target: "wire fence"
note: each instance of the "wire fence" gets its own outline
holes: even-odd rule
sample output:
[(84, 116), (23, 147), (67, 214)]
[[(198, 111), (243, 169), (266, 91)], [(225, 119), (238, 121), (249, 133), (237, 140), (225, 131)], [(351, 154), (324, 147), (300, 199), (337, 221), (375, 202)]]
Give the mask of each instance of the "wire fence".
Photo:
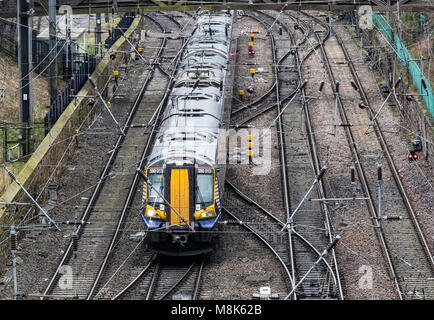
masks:
[(434, 119), (434, 95), (430, 83), (416, 61), (412, 59), (412, 56), (405, 45), (380, 13), (374, 12), (373, 16), (375, 25), (389, 43), (394, 48), (395, 52), (402, 64), (408, 68), (412, 77), (413, 81), (424, 100), (426, 105), (432, 116)]

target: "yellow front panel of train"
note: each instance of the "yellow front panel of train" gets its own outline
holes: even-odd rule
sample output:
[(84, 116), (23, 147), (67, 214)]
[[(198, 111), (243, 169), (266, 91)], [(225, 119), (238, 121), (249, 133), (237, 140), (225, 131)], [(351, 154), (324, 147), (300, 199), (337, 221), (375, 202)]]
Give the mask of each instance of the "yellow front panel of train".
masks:
[[(189, 202), (189, 188), (188, 169), (171, 169), (171, 175), (170, 194), (171, 200), (170, 198), (171, 205), (188, 224), (190, 223)], [(171, 208), (170, 224), (185, 224), (181, 218)]]

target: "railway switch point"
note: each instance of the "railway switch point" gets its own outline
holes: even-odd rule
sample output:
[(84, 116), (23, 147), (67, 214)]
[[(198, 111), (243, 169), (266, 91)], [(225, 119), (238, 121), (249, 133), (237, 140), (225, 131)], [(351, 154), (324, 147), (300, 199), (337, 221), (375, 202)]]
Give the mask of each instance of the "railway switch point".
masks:
[[(323, 24), (326, 11), (317, 15), (323, 28), (314, 27), (314, 20), (301, 18), (304, 12), (283, 11), (288, 4), (280, 12), (276, 9), (274, 13), (262, 12), (261, 10), (253, 12), (236, 10), (234, 15), (230, 15), (234, 19), (226, 20), (225, 11), (219, 13), (222, 22), (224, 18), (226, 23), (214, 24), (210, 22), (204, 26), (199, 23), (195, 27), (190, 25), (190, 20), (194, 20), (200, 8), (193, 15), (179, 12), (172, 18), (170, 13), (150, 12), (146, 13), (137, 6), (137, 12), (143, 11), (144, 17), (155, 21), (149, 25), (152, 30), (145, 30), (149, 22), (140, 21), (143, 17), (137, 17), (138, 25), (135, 24), (133, 33), (124, 34), (123, 36), (130, 45), (122, 50), (107, 49), (108, 67), (107, 66), (106, 77), (94, 78), (93, 82), (90, 75), (86, 75), (95, 91), (89, 94), (80, 96), (82, 99), (74, 99), (79, 97), (77, 94), (81, 90), (71, 85), (72, 93), (67, 96), (75, 100), (72, 102), (77, 109), (80, 102), (91, 106), (100, 101), (104, 110), (115, 123), (114, 130), (117, 126), (124, 137), (127, 143), (123, 143), (119, 132), (115, 132), (121, 143), (102, 145), (98, 150), (104, 155), (110, 156), (110, 159), (115, 159), (107, 164), (103, 171), (105, 174), (99, 177), (108, 177), (109, 187), (101, 188), (104, 180), (100, 178), (96, 189), (98, 192), (91, 196), (71, 198), (69, 193), (65, 193), (67, 200), (73, 199), (69, 209), (65, 209), (66, 214), (72, 213), (75, 215), (82, 211), (77, 204), (87, 202), (86, 211), (94, 216), (72, 217), (72, 220), (61, 223), (69, 226), (63, 226), (69, 230), (61, 236), (68, 241), (68, 250), (59, 250), (65, 258), (60, 265), (68, 266), (68, 274), (70, 265), (74, 276), (68, 284), (72, 284), (72, 289), (76, 291), (62, 291), (58, 275), (62, 272), (58, 269), (44, 294), (26, 294), (27, 297), (39, 297), (43, 299), (78, 299), (86, 295), (88, 299), (105, 299), (110, 298), (111, 294), (118, 291), (118, 286), (123, 285), (123, 281), (108, 282), (102, 287), (100, 285), (103, 279), (106, 279), (106, 271), (113, 271), (120, 259), (112, 259), (116, 252), (118, 257), (127, 257), (122, 263), (121, 268), (125, 262), (125, 270), (131, 262), (126, 260), (129, 256), (124, 255), (124, 249), (135, 247), (136, 251), (151, 251), (154, 235), (159, 234), (156, 232), (152, 234), (148, 229), (132, 228), (133, 226), (125, 221), (119, 224), (111, 243), (103, 238), (104, 246), (110, 244), (110, 247), (102, 248), (100, 255), (100, 245), (97, 240), (94, 244), (92, 239), (100, 237), (100, 229), (105, 228), (104, 222), (97, 215), (94, 221), (95, 212), (98, 215), (98, 211), (104, 211), (104, 220), (121, 221), (128, 210), (138, 209), (144, 218), (149, 213), (149, 218), (159, 215), (160, 218), (149, 219), (149, 225), (158, 225), (156, 231), (166, 233), (181, 250), (188, 249), (188, 246), (184, 246), (189, 242), (186, 235), (195, 232), (195, 222), (193, 222), (193, 214), (203, 210), (200, 217), (210, 217), (209, 205), (196, 204), (196, 193), (201, 194), (195, 187), (203, 182), (197, 180), (193, 182), (195, 177), (192, 174), (211, 172), (215, 180), (209, 175), (202, 178), (211, 178), (207, 180), (207, 186), (214, 182), (215, 189), (207, 192), (213, 196), (220, 195), (222, 205), (215, 200), (214, 212), (218, 206), (223, 217), (232, 216), (234, 220), (215, 221), (217, 227), (216, 233), (224, 233), (228, 231), (243, 235), (238, 229), (237, 224), (250, 232), (258, 231), (258, 235), (264, 234), (265, 245), (268, 243), (271, 250), (278, 257), (281, 255), (281, 263), (287, 274), (285, 277), (273, 280), (273, 290), (277, 290), (274, 294), (271, 289), (271, 283), (267, 283), (271, 275), (253, 274), (255, 280), (245, 280), (240, 278), (241, 289), (244, 282), (264, 283), (252, 290), (247, 290), (247, 298), (270, 300), (270, 299), (345, 299), (340, 283), (340, 272), (345, 276), (348, 267), (343, 266), (342, 272), (339, 269), (333, 248), (341, 237), (332, 231), (333, 224), (340, 221), (327, 213), (329, 209), (338, 214), (348, 212), (348, 201), (356, 210), (351, 210), (351, 217), (345, 217), (345, 220), (341, 222), (344, 229), (352, 223), (358, 223), (359, 210), (370, 211), (366, 217), (375, 225), (367, 224), (367, 228), (372, 228), (370, 232), (379, 232), (383, 238), (383, 232), (386, 237), (384, 241), (388, 246), (390, 242), (393, 252), (397, 251), (402, 259), (390, 259), (392, 273), (388, 280), (396, 282), (396, 289), (392, 283), (386, 294), (395, 289), (399, 296), (424, 299), (428, 288), (424, 288), (424, 280), (434, 280), (421, 263), (421, 270), (417, 264), (421, 259), (411, 259), (420, 255), (413, 254), (412, 250), (400, 251), (401, 249), (395, 245), (399, 236), (406, 235), (407, 222), (413, 217), (401, 208), (403, 206), (395, 204), (398, 197), (393, 186), (394, 181), (390, 177), (395, 175), (395, 169), (386, 149), (388, 141), (379, 140), (384, 152), (379, 152), (375, 140), (381, 136), (380, 124), (375, 121), (384, 105), (387, 104), (387, 99), (379, 109), (377, 103), (369, 104), (368, 96), (364, 92), (365, 84), (370, 78), (364, 76), (359, 79), (356, 67), (364, 63), (363, 51), (358, 59), (358, 49), (346, 54), (344, 46), (340, 44), (339, 35), (342, 31), (332, 29), (330, 16), (325, 19), (329, 22), (329, 30), (327, 24)], [(156, 162), (151, 162), (151, 155), (147, 150), (157, 143), (158, 133), (162, 128), (169, 128), (175, 122), (167, 121), (168, 126), (162, 124), (167, 120), (162, 120), (167, 115), (165, 108), (169, 105), (177, 109), (179, 106), (173, 99), (170, 105), (171, 93), (173, 88), (173, 96), (191, 96), (183, 99), (185, 114), (173, 114), (175, 117), (189, 116), (188, 120), (179, 127), (181, 135), (185, 135), (184, 124), (196, 122), (206, 124), (199, 119), (210, 119), (209, 123), (216, 129), (246, 128), (247, 149), (244, 140), (241, 147), (228, 146), (223, 150), (225, 156), (228, 156), (224, 163), (233, 163), (248, 164), (250, 170), (253, 166), (259, 166), (259, 153), (253, 161), (253, 132), (249, 132), (253, 126), (261, 127), (269, 124), (273, 134), (276, 133), (272, 140), (267, 140), (267, 149), (280, 150), (279, 157), (272, 157), (271, 167), (274, 171), (268, 177), (256, 181), (265, 184), (272, 182), (275, 176), (273, 174), (280, 170), (281, 185), (275, 189), (281, 188), (281, 194), (269, 188), (263, 196), (285, 200), (277, 203), (276, 201), (269, 202), (286, 210), (272, 210), (269, 212), (258, 204), (255, 205), (255, 199), (248, 203), (248, 196), (242, 196), (242, 193), (227, 191), (225, 187), (219, 195), (217, 186), (232, 185), (225, 177), (228, 171), (230, 176), (234, 173), (223, 169), (217, 180), (218, 167), (213, 164), (214, 170), (208, 168), (195, 170), (200, 167), (189, 168), (187, 170), (166, 168), (166, 154), (160, 153), (161, 158), (155, 157)], [(175, 285), (169, 292), (159, 296), (154, 293), (161, 291), (155, 289), (165, 289), (164, 287), (172, 277), (177, 277), (182, 273), (174, 272), (173, 274), (160, 272), (165, 268), (163, 261), (157, 261), (155, 257), (150, 259), (149, 265), (144, 268), (142, 283), (137, 288), (130, 290), (135, 296), (136, 292), (143, 293), (150, 277), (146, 274), (155, 272), (147, 291), (148, 295), (146, 298), (172, 299), (172, 300), (195, 300), (205, 296), (213, 298), (214, 293), (221, 293), (213, 288), (212, 291), (202, 290), (200, 286), (202, 281), (200, 273), (205, 273), (208, 269), (202, 271), (202, 266), (193, 264), (185, 274), (188, 280)], [(103, 191), (108, 190), (112, 193), (118, 190), (118, 187), (126, 190), (129, 184), (130, 175), (123, 175), (125, 167), (130, 167), (133, 162), (133, 170), (138, 167), (135, 173), (133, 184), (144, 188), (143, 191), (140, 189), (139, 201), (142, 201), (142, 207), (132, 198), (137, 188), (131, 189), (123, 208), (121, 219), (118, 220), (117, 205), (118, 199), (104, 200), (109, 197), (104, 197), (107, 193)], [(326, 198), (323, 186), (327, 181), (321, 179), (326, 171), (326, 167), (321, 168), (320, 159), (327, 158), (333, 170), (330, 172), (330, 181), (339, 181), (342, 172), (346, 175), (349, 166), (350, 171), (350, 185), (337, 186), (346, 193), (335, 198)], [(124, 120), (125, 109), (119, 106), (128, 106), (133, 101), (133, 89), (138, 91), (135, 85), (139, 79), (128, 78), (132, 70), (139, 75), (149, 74), (150, 76), (145, 83), (151, 83), (150, 89), (143, 85), (139, 95), (153, 99), (141, 104), (141, 98), (134, 103), (133, 111), (136, 105), (141, 118), (133, 119), (130, 112), (124, 125), (117, 118)], [(415, 135), (407, 142), (407, 147), (401, 148), (401, 154), (398, 153), (398, 158), (406, 155), (402, 150), (408, 150), (408, 161), (417, 161), (418, 153), (426, 151), (425, 156), (421, 154), (427, 160), (428, 144), (424, 145), (429, 137), (420, 137), (421, 133)], [(387, 93), (380, 99), (384, 99), (388, 93), (390, 98), (391, 91), (394, 96), (401, 96), (401, 101), (414, 100), (416, 96), (423, 96), (423, 94), (398, 94), (405, 93), (405, 85), (399, 87), (400, 92), (394, 92), (400, 78), (393, 88), (392, 69), (389, 64), (389, 79), (388, 78)], [(69, 136), (74, 140), (72, 147), (83, 151), (79, 153), (88, 153), (86, 150), (89, 148), (91, 151), (94, 143), (84, 145), (84, 138), (80, 137), (82, 133), (80, 130), (86, 130), (76, 125), (76, 130), (72, 126), (72, 133)], [(42, 207), (46, 212), (39, 213), (46, 225), (32, 225), (37, 231), (44, 228), (54, 229), (55, 222), (48, 215), (53, 205)], [(202, 106), (207, 107), (205, 100), (213, 103), (220, 102), (223, 112), (216, 115), (224, 115), (224, 117), (213, 117), (214, 114), (198, 108)], [(407, 274), (400, 271), (399, 267), (394, 275), (394, 264), (407, 263), (413, 270), (413, 273), (407, 275), (412, 278), (408, 282), (405, 278)], [(17, 253), (16, 235), (11, 226), (10, 243), (12, 255), (16, 254), (21, 256), (21, 250), (27, 253), (25, 246)], [(185, 67), (182, 61), (186, 57), (186, 64), (190, 68), (193, 65), (197, 70), (192, 69), (190, 79), (185, 80), (185, 75), (190, 73), (179, 72), (176, 61), (180, 60), (183, 70)], [(307, 74), (312, 75), (320, 82), (319, 88), (311, 82), (309, 89), (302, 73), (307, 66)], [(212, 40), (210, 43), (218, 42), (221, 35), (227, 46), (219, 45), (218, 48), (197, 36), (201, 31), (205, 38), (209, 37)], [(352, 245), (355, 239), (363, 241), (366, 239), (350, 233), (346, 234), (345, 243)], [(96, 125), (92, 129), (111, 129), (114, 125), (105, 121), (101, 123), (91, 122)], [(368, 56), (371, 61), (369, 67), (375, 62), (375, 69), (380, 69), (380, 58), (377, 63), (377, 53)], [(429, 89), (429, 80), (427, 78), (419, 80), (418, 89)], [(221, 67), (213, 76), (205, 72), (199, 75), (199, 70), (211, 69), (218, 65)], [(195, 50), (202, 53), (202, 59), (189, 58), (183, 54), (184, 44), (187, 52), (190, 52), (197, 57), (200, 56)], [(339, 146), (344, 138), (344, 132), (351, 150), (340, 150)], [(115, 249), (115, 244), (122, 239), (136, 242)], [(270, 122), (276, 116), (274, 115), (267, 121), (268, 115), (264, 114), (272, 108), (277, 108), (277, 118)], [(257, 44), (261, 45), (259, 56), (253, 48), (256, 34), (259, 34)], [(150, 197), (155, 193), (159, 200), (148, 210), (148, 204), (151, 203)], [(29, 203), (8, 202), (7, 205), (37, 205), (33, 199)], [(253, 255), (266, 258), (262, 251), (257, 251), (256, 245), (252, 246)], [(232, 207), (237, 207), (238, 214), (243, 215), (238, 218), (230, 213), (229, 203)], [(172, 229), (172, 225), (178, 222), (179, 226), (188, 227), (185, 232), (178, 232), (178, 228)], [(235, 174), (235, 178), (244, 175), (246, 166), (241, 166)], [(16, 299), (18, 295), (16, 269), (14, 274), (15, 282), (14, 295), (12, 297)], [(174, 162), (178, 167), (182, 157), (168, 159), (168, 164)], [(220, 246), (212, 246), (218, 250), (230, 248), (230, 242), (225, 241), (222, 249)], [(190, 38), (198, 38), (200, 45), (194, 44), (190, 50)], [(387, 254), (383, 256), (380, 252), (378, 259), (388, 259), (388, 251), (384, 244), (383, 248)], [(368, 136), (363, 134), (366, 125), (366, 135), (368, 130), (372, 126), (372, 130), (377, 134)], [(330, 150), (321, 147), (334, 141), (333, 147), (338, 149)], [(141, 162), (137, 165), (140, 149), (145, 146)], [(298, 228), (302, 222), (311, 227), (306, 231)], [(252, 19), (257, 20), (258, 27), (261, 29), (257, 31), (252, 27)], [(311, 241), (311, 233), (318, 232), (321, 240), (317, 242), (316, 236)], [(326, 80), (329, 86), (326, 97), (322, 95)], [(296, 195), (291, 199), (287, 190), (288, 185), (295, 190), (291, 192)], [(102, 136), (103, 139), (108, 133), (105, 131), (90, 131)], [(323, 68), (323, 72), (328, 71), (329, 79), (327, 81), (318, 68)], [(20, 291), (24, 293), (29, 289), (20, 281)], [(320, 111), (311, 119), (309, 108)], [(308, 244), (315, 239), (315, 243), (310, 244), (310, 248), (304, 245), (298, 247), (301, 240)], [(249, 185), (249, 179), (238, 179), (241, 185)], [(305, 212), (324, 211), (324, 217)], [(253, 125), (251, 121), (253, 117), (265, 116)], [(346, 258), (347, 250), (340, 250), (336, 254)], [(266, 219), (256, 219), (256, 216), (252, 220), (251, 213), (254, 212), (259, 217), (265, 215)], [(171, 220), (163, 219), (164, 213), (168, 213), (175, 218)], [(313, 128), (325, 127), (319, 131), (320, 135), (314, 135)], [(72, 184), (71, 191), (77, 191), (77, 185), (80, 186), (80, 179), (77, 184)], [(196, 273), (198, 269), (199, 274), (195, 280), (187, 273)], [(370, 151), (366, 158), (364, 153), (362, 157), (359, 157), (359, 151)], [(175, 151), (178, 150), (177, 134), (173, 144)], [(375, 265), (377, 257), (371, 257), (374, 260), (367, 262), (367, 265)], [(184, 164), (196, 163), (197, 157), (190, 162), (183, 158)], [(166, 90), (163, 98), (157, 108), (157, 104), (162, 92)], [(250, 267), (250, 262), (242, 259), (244, 267)], [(337, 127), (343, 127), (342, 134), (337, 136)], [(88, 257), (90, 253), (95, 253), (95, 258), (91, 262)], [(291, 238), (300, 237), (294, 242), (294, 246), (286, 241), (291, 241)], [(200, 141), (195, 136), (192, 137), (196, 141), (192, 151), (196, 152), (196, 142)], [(197, 288), (192, 288), (194, 293), (190, 294), (190, 286), (194, 282)], [(125, 273), (128, 277), (136, 277), (136, 270), (130, 274)], [(206, 136), (204, 139), (208, 144), (214, 138)], [(75, 161), (67, 170), (76, 170)], [(118, 97), (124, 97), (127, 103), (117, 101)], [(366, 35), (360, 34), (361, 47)], [(102, 57), (102, 46), (95, 48)], [(385, 163), (385, 170), (374, 161)], [(240, 49), (242, 54), (236, 59), (233, 58)], [(262, 145), (259, 140), (255, 146), (255, 151)], [(16, 256), (13, 259), (18, 259), (13, 265), (20, 264), (20, 258)], [(127, 90), (123, 93), (117, 94), (118, 88)], [(245, 56), (245, 45), (248, 44), (248, 56)], [(313, 99), (315, 106), (309, 106), (308, 102)], [(345, 58), (340, 53), (339, 45), (342, 47)], [(311, 198), (312, 193), (318, 194), (317, 199)], [(327, 120), (327, 116), (332, 118), (335, 111), (333, 122)], [(416, 277), (421, 278), (421, 283), (415, 283)], [(335, 137), (328, 137), (329, 132), (334, 132)], [(261, 186), (251, 186), (260, 192)], [(37, 237), (33, 235), (25, 240), (33, 240)], [(266, 271), (273, 274), (274, 266)], [(146, 134), (146, 146), (144, 145), (145, 140), (140, 135)], [(322, 143), (316, 146), (315, 137)], [(231, 23), (238, 23), (233, 31)], [(0, 88), (0, 102), (4, 91)], [(329, 159), (329, 152), (337, 156)], [(57, 251), (57, 243), (50, 244)], [(235, 281), (231, 283), (233, 287), (239, 287)], [(202, 220), (197, 222), (196, 225), (202, 227)], [(15, 226), (15, 231), (26, 229)], [(99, 268), (95, 279), (94, 268)], [(24, 270), (20, 266), (20, 279)], [(203, 220), (203, 226), (209, 223), (208, 220)], [(118, 268), (109, 281), (117, 275)], [(90, 295), (86, 286), (91, 285)], [(234, 78), (242, 79), (238, 84), (236, 79), (234, 84)], [(400, 151), (398, 148), (393, 148), (392, 152)], [(89, 172), (80, 173), (80, 178)], [(106, 207), (99, 205), (106, 203), (110, 205)], [(123, 34), (126, 29), (122, 27), (120, 30)], [(211, 49), (210, 51), (204, 50), (209, 45)], [(339, 91), (341, 82), (344, 90)], [(250, 22), (243, 18), (250, 16)], [(179, 31), (176, 36), (174, 32), (179, 27)], [(266, 30), (266, 37), (260, 36)], [(393, 131), (386, 133), (393, 137)], [(112, 8), (111, 14), (115, 13), (115, 7)], [(345, 37), (344, 41), (349, 41), (350, 37)], [(386, 45), (388, 54), (392, 52)], [(107, 88), (103, 98), (103, 88)], [(88, 166), (88, 161), (84, 160), (84, 165)], [(387, 268), (386, 264), (381, 264), (382, 268)], [(164, 184), (161, 180), (164, 171)], [(286, 291), (283, 282), (289, 287)], [(115, 103), (112, 111), (111, 101)], [(173, 20), (168, 26), (166, 21)], [(376, 187), (378, 187), (378, 194), (375, 195)], [(247, 2), (253, 6), (253, 0)], [(225, 108), (226, 100), (230, 103)], [(353, 137), (352, 129), (357, 134)], [(148, 31), (155, 35), (150, 37)], [(256, 72), (260, 75), (254, 79)], [(121, 226), (132, 226), (128, 229)], [(354, 257), (354, 260), (365, 257)], [(375, 181), (375, 173), (377, 173), (377, 181)], [(123, 233), (122, 238), (116, 236)], [(160, 47), (156, 46), (162, 40)], [(384, 53), (381, 50), (378, 53), (381, 55)], [(313, 92), (307, 96), (307, 91)], [(168, 135), (168, 145), (171, 136)], [(145, 182), (140, 182), (140, 176)], [(383, 178), (387, 184), (382, 184)], [(80, 255), (77, 254), (80, 245)], [(0, 293), (3, 285), (0, 283)], [(426, 125), (423, 126), (425, 135)], [(220, 228), (227, 224), (227, 228)], [(34, 246), (30, 250), (36, 251)], [(79, 60), (70, 60), (79, 63)], [(100, 260), (105, 259), (102, 265)], [(248, 93), (247, 99), (243, 97)], [(389, 199), (391, 193), (394, 197)], [(86, 229), (88, 223), (91, 227)], [(328, 36), (332, 41), (327, 41)], [(188, 198), (188, 203), (183, 200)], [(405, 242), (410, 242), (406, 237)], [(427, 296), (432, 296), (430, 291)], [(286, 16), (283, 20), (280, 16)], [(224, 52), (216, 52), (224, 49)], [(329, 57), (332, 53), (335, 57)], [(178, 78), (184, 78), (180, 82)], [(82, 149), (79, 149), (79, 141)], [(413, 167), (416, 164), (408, 164)], [(131, 219), (125, 215), (125, 219)], [(434, 248), (434, 236), (432, 238)], [(364, 243), (369, 247), (370, 243)], [(356, 264), (361, 265), (360, 260)], [(141, 267), (141, 264), (133, 267)], [(379, 270), (382, 273), (387, 270)], [(366, 170), (367, 178), (364, 177)], [(358, 27), (353, 24), (349, 26)], [(398, 186), (400, 192), (402, 187)], [(338, 77), (333, 76), (334, 72)], [(231, 199), (237, 202), (232, 203)], [(110, 211), (104, 208), (111, 208)], [(145, 269), (151, 266), (148, 271)], [(158, 287), (161, 281), (161, 288)], [(50, 0), (53, 4), (55, 0)], [(127, 79), (127, 83), (122, 82)], [(212, 87), (208, 86), (212, 82)], [(354, 290), (359, 290), (354, 286)], [(172, 195), (171, 200), (168, 196)], [(89, 13), (91, 8), (89, 4)], [(225, 99), (219, 99), (219, 96)], [(130, 128), (139, 128), (138, 130)], [(190, 140), (190, 137), (184, 139)], [(226, 202), (226, 196), (229, 200)], [(260, 223), (251, 223), (260, 221)], [(413, 266), (407, 260), (414, 264)], [(211, 93), (213, 96), (206, 94)], [(120, 150), (118, 157), (117, 152)], [(382, 229), (381, 224), (385, 227)], [(59, 205), (63, 205), (63, 201)]]

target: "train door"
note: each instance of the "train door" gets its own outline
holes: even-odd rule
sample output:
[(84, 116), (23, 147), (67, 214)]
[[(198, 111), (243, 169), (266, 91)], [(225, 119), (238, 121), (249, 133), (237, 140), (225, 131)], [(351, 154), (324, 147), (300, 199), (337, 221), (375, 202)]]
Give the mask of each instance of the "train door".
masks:
[[(189, 169), (171, 169), (170, 190), (170, 200), (171, 206), (175, 209), (177, 213), (175, 213), (173, 209), (171, 209), (170, 220), (169, 219), (170, 225), (181, 225), (190, 224), (190, 197), (189, 190), (190, 192), (189, 181)], [(181, 217), (184, 219), (183, 221)]]

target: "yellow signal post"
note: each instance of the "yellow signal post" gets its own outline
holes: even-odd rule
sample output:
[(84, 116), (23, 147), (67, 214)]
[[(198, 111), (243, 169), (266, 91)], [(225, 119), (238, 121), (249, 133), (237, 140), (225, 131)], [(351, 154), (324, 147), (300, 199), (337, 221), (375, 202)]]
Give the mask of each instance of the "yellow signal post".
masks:
[(248, 52), (250, 56), (253, 49), (253, 42), (249, 42), (248, 45)]
[(140, 54), (143, 50), (142, 48), (138, 48), (137, 50)]
[(251, 40), (253, 43), (255, 35), (254, 33), (250, 33)]
[(253, 78), (255, 74), (255, 69), (251, 68), (253, 69), (250, 69), (250, 73), (252, 77)]
[(107, 105), (110, 110), (111, 108), (111, 102), (109, 101), (108, 103), (107, 101)]
[(118, 85), (118, 78), (119, 72), (116, 70), (114, 70), (113, 73), (116, 85), (117, 87)]
[(243, 99), (243, 97), (245, 93), (244, 90), (239, 90), (239, 94), (241, 102)]
[(248, 135), (247, 137), (248, 143), (248, 150), (249, 164), (252, 164), (253, 163), (252, 159), (253, 155), (253, 151), (252, 149), (253, 145), (252, 140), (252, 135)]

